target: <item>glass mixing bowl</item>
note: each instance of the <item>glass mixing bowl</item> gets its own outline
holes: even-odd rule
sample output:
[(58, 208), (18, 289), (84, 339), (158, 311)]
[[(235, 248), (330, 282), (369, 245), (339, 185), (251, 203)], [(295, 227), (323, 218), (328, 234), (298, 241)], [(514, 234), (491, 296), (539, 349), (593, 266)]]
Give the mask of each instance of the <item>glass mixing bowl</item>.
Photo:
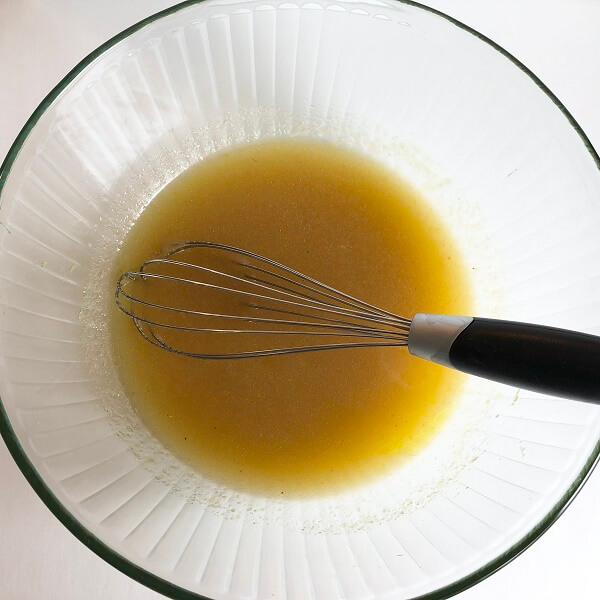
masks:
[(446, 597), (477, 582), (519, 554), (556, 519), (589, 474), (599, 455), (600, 408), (519, 391), (473, 378), (462, 388), (457, 409), (436, 438), (417, 456), (381, 480), (329, 497), (281, 500), (250, 496), (208, 480), (179, 462), (145, 430), (123, 395), (111, 364), (103, 311), (112, 285), (105, 273), (124, 233), (153, 194), (189, 165), (229, 145), (272, 136), (322, 137), (376, 157), (417, 186), (452, 231), (470, 269), (477, 313), (600, 333), (600, 174), (598, 157), (566, 109), (532, 73), (497, 45), (445, 15), (411, 2), (207, 2), (184, 2), (138, 24), (99, 48), (68, 74), (35, 111), (12, 147), (1, 169), (0, 247), (0, 381), (2, 434), (18, 465), (47, 506), (83, 542), (117, 568), (162, 593), (179, 598), (397, 599)]

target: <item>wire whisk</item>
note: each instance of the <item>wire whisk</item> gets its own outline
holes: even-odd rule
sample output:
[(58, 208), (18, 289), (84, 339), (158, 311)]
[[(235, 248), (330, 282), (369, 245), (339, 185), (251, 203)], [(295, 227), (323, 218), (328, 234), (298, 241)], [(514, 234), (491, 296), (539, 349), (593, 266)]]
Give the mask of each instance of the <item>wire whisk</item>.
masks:
[(527, 323), (462, 316), (417, 313), (410, 319), (379, 308), (268, 258), (239, 248), (205, 241), (188, 241), (173, 246), (164, 256), (147, 260), (138, 269), (124, 272), (117, 281), (115, 297), (118, 308), (131, 318), (138, 332), (150, 343), (173, 354), (200, 359), (241, 359), (338, 349), (405, 346), (411, 354), (464, 372), (535, 391), (600, 403), (600, 337), (574, 331)]

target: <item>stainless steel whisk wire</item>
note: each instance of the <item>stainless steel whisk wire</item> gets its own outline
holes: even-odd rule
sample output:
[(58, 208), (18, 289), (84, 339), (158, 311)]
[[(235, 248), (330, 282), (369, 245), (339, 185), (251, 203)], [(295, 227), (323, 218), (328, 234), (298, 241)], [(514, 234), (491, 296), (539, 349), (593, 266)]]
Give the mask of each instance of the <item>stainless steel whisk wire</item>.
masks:
[[(367, 303), (270, 259), (239, 248), (210, 242), (192, 241), (176, 245), (163, 257), (146, 260), (139, 269), (125, 272), (117, 282), (115, 297), (119, 309), (132, 318), (139, 333), (154, 345), (174, 353), (196, 358), (244, 358), (343, 348), (383, 346), (407, 346), (411, 320)], [(224, 314), (164, 305), (141, 298), (128, 292), (125, 283), (139, 279), (145, 283), (154, 280), (175, 284), (196, 286), (236, 295), (248, 302), (243, 305), (254, 311), (267, 311), (310, 320), (286, 318), (269, 318), (264, 316)], [(293, 335), (361, 338), (361, 341), (330, 343), (272, 348), (221, 354), (207, 354), (186, 351), (172, 346), (161, 337), (156, 329), (215, 334), (253, 334), (286, 336)], [(208, 249), (230, 256), (244, 257), (247, 261), (235, 260), (233, 264), (248, 271), (239, 276), (199, 264), (173, 259), (179, 254), (199, 249)], [(165, 316), (175, 313), (198, 317), (208, 317), (239, 323), (239, 328), (221, 328), (180, 325), (146, 317), (143, 313), (144, 308), (164, 312)], [(190, 278), (152, 272), (152, 268), (165, 265), (187, 269), (200, 277)], [(243, 328), (251, 322), (290, 327), (286, 330)], [(202, 281), (201, 276), (214, 275), (227, 281), (229, 285), (219, 285)], [(251, 287), (253, 291), (229, 287), (240, 283)], [(262, 302), (273, 302), (276, 306), (265, 306)], [(248, 259), (260, 263), (253, 265)]]

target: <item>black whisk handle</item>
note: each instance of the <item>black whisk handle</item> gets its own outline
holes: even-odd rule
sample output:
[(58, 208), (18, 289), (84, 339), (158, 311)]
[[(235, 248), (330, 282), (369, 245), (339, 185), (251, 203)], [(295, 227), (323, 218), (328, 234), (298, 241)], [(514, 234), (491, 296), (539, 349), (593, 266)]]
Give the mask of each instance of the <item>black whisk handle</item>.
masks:
[[(600, 404), (600, 337), (579, 332), (533, 324), (492, 319), (466, 317), (462, 323), (456, 325), (454, 335), (448, 336), (446, 327), (446, 348), (438, 347), (436, 355), (425, 357), (467, 373), (527, 390)], [(415, 333), (426, 327), (427, 317), (436, 317), (436, 315), (422, 315), (421, 324), (416, 326)], [(413, 329), (409, 337), (409, 351), (420, 356), (419, 349), (415, 352), (411, 348), (411, 337)], [(441, 331), (440, 321), (431, 326)], [(418, 321), (418, 314), (412, 322)], [(445, 316), (441, 315), (442, 323)]]

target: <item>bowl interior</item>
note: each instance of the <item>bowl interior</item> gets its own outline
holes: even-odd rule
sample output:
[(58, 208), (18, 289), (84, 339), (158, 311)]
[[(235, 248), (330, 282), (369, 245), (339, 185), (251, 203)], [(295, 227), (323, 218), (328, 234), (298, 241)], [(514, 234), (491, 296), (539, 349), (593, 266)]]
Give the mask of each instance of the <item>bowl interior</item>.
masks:
[(287, 3), (206, 1), (177, 7), (127, 33), (88, 60), (56, 90), (27, 127), (6, 164), (1, 200), (0, 392), (5, 413), (3, 429), (18, 462), (56, 510), (89, 545), (114, 564), (168, 594), (185, 591), (217, 598), (408, 598), (426, 594), (439, 598), (487, 574), (525, 545), (558, 514), (599, 455), (600, 413), (596, 408), (471, 379), (462, 392), (458, 409), (435, 440), (413, 461), (381, 481), (333, 497), (277, 502), (244, 494), (209, 481), (182, 464), (145, 430), (124, 396), (108, 354), (104, 299), (113, 291), (106, 269), (132, 222), (157, 191), (195, 161), (232, 145), (275, 136), (321, 137), (376, 157), (418, 186), (452, 231), (471, 271), (477, 314), (538, 322), (600, 334), (600, 280), (589, 268), (600, 263), (600, 174), (595, 157), (566, 113), (530, 74), (480, 37), (430, 10), (407, 3)]

